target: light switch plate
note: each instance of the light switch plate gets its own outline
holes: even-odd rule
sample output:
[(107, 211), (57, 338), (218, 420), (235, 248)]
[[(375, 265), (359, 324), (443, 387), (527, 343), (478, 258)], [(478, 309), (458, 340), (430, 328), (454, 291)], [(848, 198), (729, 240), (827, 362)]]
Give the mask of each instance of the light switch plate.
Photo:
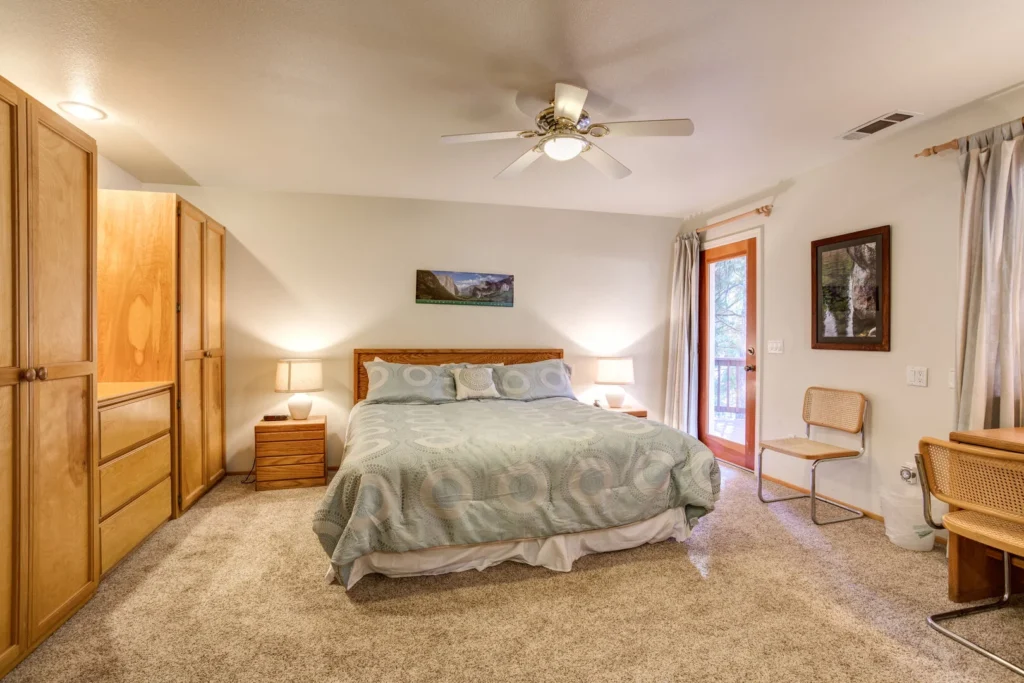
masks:
[(906, 371), (906, 382), (908, 386), (923, 387), (928, 387), (928, 368), (921, 366), (907, 366)]
[(948, 386), (951, 390), (956, 388), (956, 383), (955, 370), (951, 368), (948, 373)]
[(768, 354), (782, 354), (784, 351), (784, 344), (783, 340), (768, 340)]

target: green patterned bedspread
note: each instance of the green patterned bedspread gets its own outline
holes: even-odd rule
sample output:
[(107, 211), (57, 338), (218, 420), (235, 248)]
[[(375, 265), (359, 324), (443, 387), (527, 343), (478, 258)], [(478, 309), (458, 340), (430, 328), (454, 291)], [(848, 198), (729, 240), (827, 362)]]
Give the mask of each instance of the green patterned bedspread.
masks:
[(672, 508), (685, 507), (690, 525), (713, 508), (720, 490), (720, 471), (710, 451), (695, 438), (657, 422), (621, 415), (563, 397), (526, 402), (496, 399), (428, 405), (358, 404), (351, 413), (344, 459), (314, 517), (313, 527), (339, 576), (346, 583), (352, 562), (373, 551), (394, 552), (445, 546), (534, 538), (612, 527), (645, 520)]

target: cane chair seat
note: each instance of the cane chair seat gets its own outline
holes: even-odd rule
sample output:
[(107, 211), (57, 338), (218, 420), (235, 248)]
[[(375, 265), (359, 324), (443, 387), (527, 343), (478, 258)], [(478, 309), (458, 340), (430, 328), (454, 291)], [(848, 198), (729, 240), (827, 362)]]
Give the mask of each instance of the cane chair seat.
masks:
[(760, 447), (775, 452), (807, 460), (821, 460), (833, 458), (843, 458), (857, 455), (859, 451), (843, 448), (830, 444), (799, 437), (761, 441)]
[(1020, 556), (1024, 556), (1024, 524), (1019, 524), (978, 512), (969, 510), (960, 510), (943, 515), (943, 525), (951, 532), (989, 546)]

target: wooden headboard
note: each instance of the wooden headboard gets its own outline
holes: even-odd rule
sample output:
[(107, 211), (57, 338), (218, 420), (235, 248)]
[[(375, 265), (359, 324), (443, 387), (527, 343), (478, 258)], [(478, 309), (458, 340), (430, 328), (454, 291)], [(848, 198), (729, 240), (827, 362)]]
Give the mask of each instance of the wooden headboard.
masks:
[(387, 362), (426, 365), (439, 365), (451, 363), (471, 363), (476, 364), (495, 363), (514, 364), (534, 362), (553, 359), (564, 359), (564, 349), (354, 349), (354, 389), (353, 404), (358, 403), (366, 397), (369, 382), (367, 373), (363, 363), (372, 361), (378, 357)]

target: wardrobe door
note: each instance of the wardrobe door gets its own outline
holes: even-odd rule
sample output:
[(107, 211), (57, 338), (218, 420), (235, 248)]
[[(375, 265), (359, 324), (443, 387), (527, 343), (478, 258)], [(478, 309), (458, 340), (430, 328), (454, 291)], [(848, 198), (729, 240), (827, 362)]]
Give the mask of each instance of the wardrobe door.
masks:
[(96, 381), (95, 258), (96, 142), (41, 105), (30, 100), (28, 108), (28, 165), (29, 361), (36, 371), (36, 380), (30, 383), (28, 482), (29, 563), (28, 567), (29, 635), (32, 642), (46, 635), (91, 595), (98, 581), (98, 469), (96, 459)]
[(179, 507), (182, 512), (203, 493), (207, 481), (204, 454), (205, 447), (204, 390), (204, 347), (203, 248), (206, 225), (205, 216), (186, 202), (180, 200), (179, 233), (179, 344), (180, 352), (179, 375)]
[(206, 480), (208, 485), (222, 477), (225, 471), (224, 386), (223, 297), (225, 231), (223, 227), (208, 218), (205, 233), (204, 269), (204, 300), (205, 346), (204, 375), (206, 430)]
[(19, 267), (19, 252), (25, 241), (25, 98), (17, 89), (0, 78), (0, 677), (10, 668), (25, 646), (25, 637), (20, 616), (24, 611), (19, 588), (25, 536), (23, 508), (27, 440), (21, 437), (27, 433), (27, 385), (20, 381), (20, 368), (27, 365), (24, 336), (27, 307), (24, 300), (26, 270)]

